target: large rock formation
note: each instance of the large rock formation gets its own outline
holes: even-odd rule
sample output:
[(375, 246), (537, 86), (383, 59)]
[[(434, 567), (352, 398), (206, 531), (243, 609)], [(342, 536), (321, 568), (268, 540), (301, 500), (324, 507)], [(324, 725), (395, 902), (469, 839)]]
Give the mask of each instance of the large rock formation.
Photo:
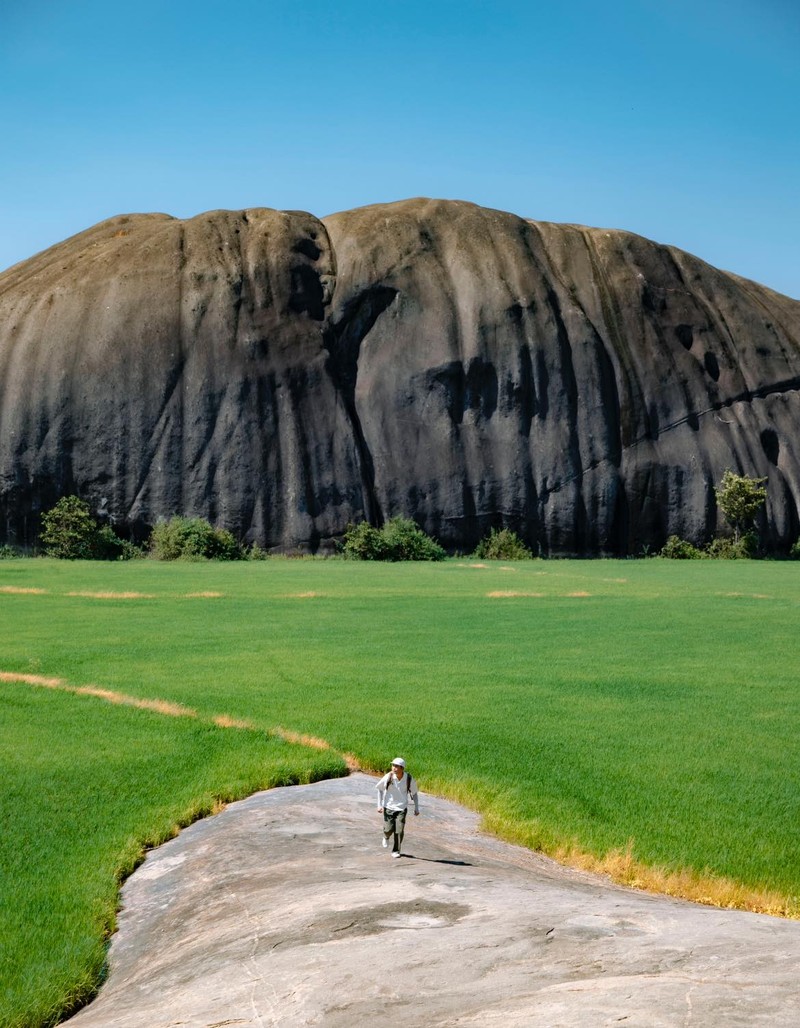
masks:
[(794, 440), (800, 421), (800, 303), (630, 233), (534, 222), (461, 202), (414, 200), (333, 215), (321, 221), (302, 212), (211, 212), (183, 222), (160, 214), (114, 218), (0, 274), (0, 540), (31, 544), (40, 514), (65, 493), (79, 493), (120, 529), (141, 536), (156, 519), (178, 513), (202, 515), (245, 539), (276, 548), (327, 548), (350, 521), (408, 514), (449, 547), (469, 550), (491, 526), (508, 525), (542, 553), (634, 553), (660, 545), (671, 532), (701, 543), (721, 525), (712, 490), (725, 468), (769, 478), (761, 535), (775, 547), (793, 543), (800, 527), (800, 454)]

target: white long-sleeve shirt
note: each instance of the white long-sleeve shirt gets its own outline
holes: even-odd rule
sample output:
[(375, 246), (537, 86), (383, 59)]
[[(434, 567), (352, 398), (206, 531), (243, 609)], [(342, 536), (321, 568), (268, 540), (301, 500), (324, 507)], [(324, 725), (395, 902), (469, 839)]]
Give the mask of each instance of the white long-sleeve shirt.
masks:
[(415, 813), (419, 812), (418, 792), (415, 779), (404, 771), (403, 776), (398, 780), (392, 771), (386, 775), (377, 783), (376, 788), (379, 793), (379, 806), (389, 811), (401, 811), (407, 809), (409, 797), (413, 800)]

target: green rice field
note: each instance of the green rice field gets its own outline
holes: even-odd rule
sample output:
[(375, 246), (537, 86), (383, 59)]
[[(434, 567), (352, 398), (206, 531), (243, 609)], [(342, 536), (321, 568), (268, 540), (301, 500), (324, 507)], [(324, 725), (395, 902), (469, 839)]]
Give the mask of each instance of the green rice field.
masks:
[[(400, 751), (423, 789), (466, 802), (499, 834), (551, 853), (574, 851), (602, 858), (622, 850), (639, 866), (727, 881), (779, 897), (775, 907), (795, 916), (800, 910), (800, 567), (790, 562), (548, 561), (385, 565), (339, 561), (277, 559), (251, 563), (95, 563), (24, 560), (0, 562), (0, 769), (0, 1026), (48, 1025), (90, 995), (100, 980), (119, 883), (150, 846), (219, 803), (269, 785), (345, 773), (342, 754), (352, 754), (363, 768), (381, 770)], [(317, 737), (332, 751), (284, 741), (287, 733)], [(132, 700), (161, 701), (142, 708)]]

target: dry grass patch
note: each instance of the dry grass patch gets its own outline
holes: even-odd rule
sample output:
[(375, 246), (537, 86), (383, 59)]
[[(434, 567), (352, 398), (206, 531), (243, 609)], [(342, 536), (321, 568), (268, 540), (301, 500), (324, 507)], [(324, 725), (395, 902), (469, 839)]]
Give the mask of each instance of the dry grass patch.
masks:
[(215, 591), (200, 591), (198, 592), (193, 592), (185, 594), (185, 598), (221, 598), (225, 594)]
[(50, 677), (32, 674), (9, 672), (0, 672), (0, 681), (9, 682), (17, 682), (49, 688), (66, 688), (65, 680), (55, 677)]
[(618, 884), (656, 894), (665, 895), (719, 908), (743, 910), (791, 919), (800, 920), (800, 899), (773, 890), (752, 888), (725, 877), (702, 873), (689, 869), (673, 871), (638, 861), (632, 854), (632, 842), (623, 850), (612, 850), (601, 857), (582, 850), (575, 844), (541, 848), (534, 844), (527, 829), (509, 822), (505, 817), (489, 814), (483, 818), (483, 828), (505, 840), (544, 854), (564, 866), (606, 877)]
[(136, 698), (119, 692), (92, 685), (65, 688), (69, 691), (77, 695), (88, 695), (103, 699), (108, 702), (132, 707), (174, 717), (198, 717), (197, 711), (173, 702), (157, 699)]
[(542, 598), (546, 594), (539, 592), (532, 592), (505, 590), (490, 591), (486, 594), (488, 598)]
[(671, 871), (643, 864), (632, 857), (630, 845), (626, 850), (612, 851), (601, 858), (573, 849), (555, 851), (552, 856), (561, 863), (571, 867), (607, 876), (614, 881), (630, 887), (725, 909), (736, 909), (800, 920), (800, 903), (796, 897), (789, 897), (773, 891), (753, 889), (721, 876), (704, 875), (691, 870)]
[(331, 750), (331, 745), (326, 740), (316, 737), (284, 729), (279, 726), (270, 730), (270, 734), (282, 739), (287, 742), (301, 745), (320, 750)]
[(592, 596), (589, 592), (583, 591), (575, 591), (565, 594), (569, 598), (584, 598)]
[(173, 702), (157, 699), (138, 698), (105, 688), (93, 685), (74, 686), (67, 683), (64, 679), (25, 673), (7, 672), (0, 672), (0, 681), (14, 682), (63, 691), (76, 695), (86, 695), (101, 699), (111, 703), (147, 710), (174, 717), (191, 717), (195, 718), (199, 715), (195, 710)]
[(25, 587), (19, 587), (6, 585), (4, 586), (0, 586), (0, 593), (6, 594), (23, 595), (43, 595), (47, 593), (47, 590), (41, 588)]
[(97, 592), (87, 591), (72, 591), (65, 594), (70, 597), (80, 597), (102, 599), (152, 599), (157, 598), (155, 594), (136, 592), (123, 592), (101, 591)]
[(235, 719), (227, 715), (218, 715), (213, 718), (213, 723), (218, 726), (224, 728), (240, 729), (245, 730), (255, 730), (256, 726), (251, 722), (241, 719)]

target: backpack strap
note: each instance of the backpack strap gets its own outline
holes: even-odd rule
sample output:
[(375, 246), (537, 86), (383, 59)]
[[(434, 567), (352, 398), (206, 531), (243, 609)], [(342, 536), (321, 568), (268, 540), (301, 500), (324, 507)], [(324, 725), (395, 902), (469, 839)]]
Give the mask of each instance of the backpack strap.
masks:
[[(407, 796), (410, 795), (410, 790), (413, 783), (413, 778), (408, 771), (404, 771), (404, 776), (406, 780), (406, 784)], [(384, 777), (384, 792), (388, 791), (388, 788), (391, 783), (394, 776), (392, 770), (386, 775)]]

